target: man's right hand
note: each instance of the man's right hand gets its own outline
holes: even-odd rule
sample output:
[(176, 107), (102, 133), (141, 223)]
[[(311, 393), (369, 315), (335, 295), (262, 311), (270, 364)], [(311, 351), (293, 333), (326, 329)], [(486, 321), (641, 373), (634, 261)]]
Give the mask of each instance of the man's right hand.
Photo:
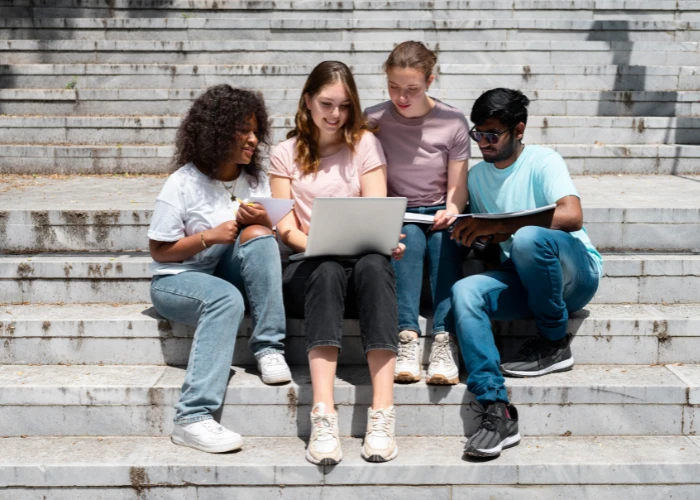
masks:
[(218, 244), (230, 244), (235, 242), (239, 232), (239, 228), (238, 223), (234, 220), (230, 220), (204, 232), (204, 239), (207, 245)]

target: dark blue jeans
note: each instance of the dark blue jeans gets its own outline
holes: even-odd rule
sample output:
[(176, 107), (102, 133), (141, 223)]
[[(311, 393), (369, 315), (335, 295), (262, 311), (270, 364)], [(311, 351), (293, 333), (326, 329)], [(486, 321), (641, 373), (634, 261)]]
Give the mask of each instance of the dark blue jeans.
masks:
[(515, 234), (510, 257), (496, 269), (462, 279), (451, 289), (457, 335), (468, 375), (468, 388), (480, 403), (501, 402), (508, 403), (504, 379), (500, 371), (500, 358), (491, 327), (491, 320), (534, 319), (540, 335), (550, 340), (562, 339), (567, 333), (568, 314), (582, 308), (593, 298), (599, 283), (598, 269), (582, 242), (566, 232), (530, 226), (522, 228)]
[[(432, 334), (443, 332), (454, 332), (454, 323), (451, 310), (450, 290), (455, 283), (461, 279), (462, 275), (460, 250), (456, 242), (450, 239), (449, 231), (430, 231), (430, 225), (409, 223), (403, 226), (402, 233), (407, 235), (403, 241), (407, 246), (402, 260), (392, 262), (396, 276), (397, 295), (399, 316), (399, 330), (412, 330), (420, 334), (419, 314), (421, 291), (423, 280), (423, 265), (427, 255), (433, 306), (433, 321)], [(408, 208), (408, 212), (433, 215), (439, 210), (443, 210), (445, 206)]]

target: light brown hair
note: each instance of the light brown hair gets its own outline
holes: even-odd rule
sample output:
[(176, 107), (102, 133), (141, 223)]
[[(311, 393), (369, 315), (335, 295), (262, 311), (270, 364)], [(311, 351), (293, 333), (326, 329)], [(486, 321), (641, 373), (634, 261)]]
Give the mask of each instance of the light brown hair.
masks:
[(385, 72), (393, 68), (411, 68), (419, 70), (423, 72), (426, 80), (430, 77), (437, 62), (437, 57), (436, 53), (426, 47), (423, 43), (415, 41), (406, 41), (395, 47), (384, 64), (383, 67)]
[(287, 134), (287, 138), (296, 137), (295, 158), (303, 175), (316, 172), (321, 162), (318, 152), (318, 130), (312, 119), (311, 113), (306, 104), (305, 96), (314, 97), (324, 86), (340, 81), (344, 86), (351, 102), (347, 120), (343, 128), (343, 139), (353, 153), (364, 131), (373, 131), (363, 114), (357, 89), (353, 76), (350, 70), (344, 63), (336, 61), (324, 61), (317, 65), (309, 75), (303, 88), (295, 118), (295, 128)]

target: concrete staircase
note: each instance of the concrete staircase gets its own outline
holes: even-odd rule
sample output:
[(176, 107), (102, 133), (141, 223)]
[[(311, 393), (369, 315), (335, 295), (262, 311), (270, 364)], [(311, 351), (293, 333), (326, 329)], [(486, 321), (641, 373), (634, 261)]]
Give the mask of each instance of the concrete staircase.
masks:
[[(575, 499), (697, 499), (700, 493), (700, 276), (700, 3), (696, 1), (548, 0), (397, 1), (81, 0), (0, 0), (0, 267), (0, 500), (291, 498)], [(275, 142), (287, 131), (306, 74), (322, 59), (340, 59), (353, 67), (365, 106), (387, 99), (381, 65), (395, 42), (420, 39), (439, 52), (438, 78), (431, 93), (466, 112), (482, 91), (499, 85), (520, 88), (533, 100), (526, 142), (549, 144), (564, 155), (583, 199), (586, 227), (605, 258), (604, 279), (592, 304), (569, 320), (577, 366), (573, 371), (536, 379), (508, 380), (510, 396), (521, 412), (523, 443), (493, 462), (475, 463), (461, 460), (464, 438), (478, 425), (465, 384), (449, 388), (419, 384), (395, 387), (400, 458), (388, 464), (366, 464), (358, 455), (371, 393), (356, 321), (347, 321), (336, 392), (346, 458), (336, 467), (314, 467), (303, 459), (311, 392), (301, 321), (289, 318), (288, 359), (294, 364), (292, 384), (270, 388), (260, 383), (247, 344), (251, 325), (242, 326), (221, 421), (244, 435), (247, 444), (240, 453), (214, 456), (171, 445), (168, 439), (193, 329), (160, 318), (149, 303), (146, 233), (156, 195), (162, 185), (180, 116), (203, 88), (221, 82), (263, 90), (273, 121)], [(494, 323), (506, 353), (535, 332), (531, 321)]]

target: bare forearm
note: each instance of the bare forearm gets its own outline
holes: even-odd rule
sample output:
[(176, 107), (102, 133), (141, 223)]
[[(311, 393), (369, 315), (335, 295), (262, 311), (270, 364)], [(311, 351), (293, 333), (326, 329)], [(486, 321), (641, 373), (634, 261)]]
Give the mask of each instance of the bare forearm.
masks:
[(181, 262), (190, 258), (205, 249), (201, 242), (202, 234), (204, 234), (205, 244), (210, 245), (206, 232), (200, 233), (182, 238), (175, 242), (162, 242), (153, 240), (149, 240), (149, 247), (152, 258), (158, 262)]
[(581, 229), (582, 225), (580, 218), (576, 213), (563, 207), (557, 207), (553, 212), (551, 211), (521, 217), (517, 217), (505, 219), (500, 219), (497, 224), (498, 233), (510, 235), (514, 233), (520, 228), (528, 226), (535, 226), (564, 231), (569, 232), (573, 232)]

